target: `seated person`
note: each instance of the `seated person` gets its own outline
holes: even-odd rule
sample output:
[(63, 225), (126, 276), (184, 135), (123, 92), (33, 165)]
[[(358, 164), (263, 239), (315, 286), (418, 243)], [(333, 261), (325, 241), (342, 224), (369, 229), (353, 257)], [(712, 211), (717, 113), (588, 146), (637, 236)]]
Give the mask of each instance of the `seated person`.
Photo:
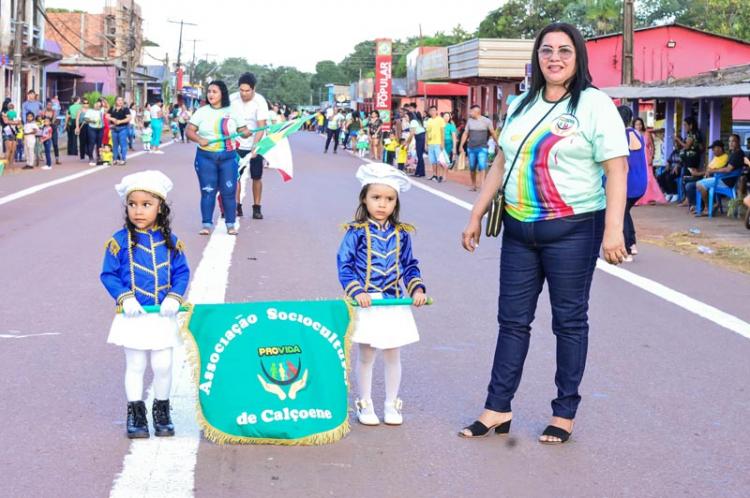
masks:
[(665, 195), (668, 202), (674, 202), (677, 200), (678, 186), (678, 182), (682, 166), (680, 158), (680, 149), (675, 147), (666, 162), (666, 165), (663, 171), (658, 175), (657, 180), (661, 189)]
[[(724, 178), (716, 179), (711, 177), (719, 173), (726, 174), (743, 168), (744, 158), (740, 145), (740, 137), (735, 134), (731, 134), (729, 141), (729, 145), (730, 155), (724, 151), (724, 144), (719, 140), (715, 141), (712, 146), (714, 157), (711, 161), (706, 171), (704, 179), (698, 181), (695, 185), (701, 196), (703, 205), (708, 209), (707, 202), (708, 190), (716, 185), (723, 188), (734, 188), (738, 178)], [(702, 213), (696, 213), (698, 216)]]

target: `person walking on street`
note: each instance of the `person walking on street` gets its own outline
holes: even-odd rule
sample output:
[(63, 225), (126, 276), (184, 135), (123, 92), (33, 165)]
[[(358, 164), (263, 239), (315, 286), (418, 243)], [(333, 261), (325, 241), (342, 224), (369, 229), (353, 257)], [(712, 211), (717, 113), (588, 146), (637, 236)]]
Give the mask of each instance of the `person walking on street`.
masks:
[[(266, 127), (269, 109), (266, 99), (255, 90), (257, 82), (255, 75), (249, 72), (241, 75), (238, 82), (239, 92), (230, 96), (231, 108), (231, 113), (237, 120), (239, 126), (244, 126), (249, 130), (254, 130)], [(245, 138), (240, 136), (237, 154), (241, 160), (249, 155), (250, 176), (252, 181), (253, 209), (252, 219), (263, 219), (261, 208), (262, 194), (262, 178), (264, 166), (264, 158), (252, 150), (261, 141), (265, 134), (265, 130), (260, 130)], [(242, 205), (240, 201), (242, 184), (238, 180), (237, 189), (237, 216), (243, 216)], [(243, 166), (239, 171), (238, 178), (242, 176), (247, 166)]]
[[(48, 101), (45, 109), (42, 114), (43, 118), (49, 119), (52, 130), (51, 136), (48, 141), (42, 142), (45, 143), (45, 148), (50, 147), (54, 154), (56, 165), (60, 165), (59, 144), (58, 145), (59, 116), (58, 112), (54, 107), (53, 101)], [(49, 145), (46, 144), (49, 142)]]
[[(513, 416), (511, 402), (519, 385), (529, 346), (531, 326), (540, 294), (546, 282), (551, 302), (553, 331), (557, 341), (555, 381), (558, 395), (552, 402), (552, 420), (539, 438), (542, 444), (563, 444), (570, 438), (581, 397), (579, 391), (587, 358), (589, 293), (601, 246), (607, 263), (620, 265), (627, 255), (623, 234), (623, 221), (627, 190), (627, 165), (628, 147), (623, 123), (612, 100), (592, 85), (584, 38), (574, 26), (564, 23), (552, 23), (541, 30), (533, 44), (531, 88), (511, 103), (499, 142), (498, 154), (471, 212), (469, 222), (462, 235), (462, 246), (473, 253), (480, 239), (482, 217), (501, 188), (505, 196), (500, 264), (499, 331), (484, 410), (476, 421), (459, 432), (460, 437), (473, 438), (487, 436), (493, 428), (497, 434), (508, 434)], [(606, 193), (601, 181), (607, 173)]]
[(459, 149), (463, 151), (466, 144), (466, 147), (472, 185), (471, 191), (476, 191), (481, 187), (485, 180), (489, 150), (488, 149), (488, 143), (490, 136), (497, 143), (499, 143), (497, 133), (490, 119), (482, 115), (480, 106), (475, 104), (471, 106), (470, 113), (461, 141)]
[(245, 139), (251, 135), (245, 124), (239, 124), (239, 120), (231, 114), (230, 97), (225, 83), (220, 80), (214, 80), (208, 85), (207, 92), (208, 104), (198, 109), (192, 116), (186, 130), (187, 138), (198, 144), (194, 163), (200, 186), (202, 225), (199, 235), (210, 235), (213, 224), (213, 218), (216, 202), (217, 192), (220, 194), (228, 235), (237, 235), (238, 231), (235, 226), (237, 211), (236, 202), (236, 191), (238, 163), (234, 134), (239, 132)]
[(443, 117), (446, 124), (445, 129), (445, 149), (449, 162), (449, 167), (452, 168), (456, 153), (456, 148), (458, 143), (457, 136), (457, 128), (453, 120), (452, 113), (450, 112), (444, 112)]
[(72, 156), (78, 156), (78, 137), (76, 133), (76, 117), (82, 106), (80, 97), (76, 96), (73, 99), (72, 103), (68, 108), (65, 115), (65, 127), (67, 138), (67, 155)]
[(628, 255), (624, 262), (633, 262), (632, 256), (637, 255), (635, 226), (630, 211), (645, 193), (647, 185), (647, 168), (644, 137), (632, 127), (633, 113), (630, 107), (623, 105), (616, 107), (626, 128), (626, 136), (629, 148), (627, 186), (627, 198), (624, 215), (624, 233), (625, 245)]
[(328, 120), (327, 129), (327, 137), (325, 145), (324, 153), (327, 153), (332, 139), (334, 144), (333, 153), (337, 155), (337, 151), (339, 143), (339, 135), (341, 126), (344, 118), (342, 109), (334, 112)]
[(112, 124), (112, 135), (114, 150), (114, 164), (125, 165), (127, 160), (128, 142), (128, 136), (130, 132), (130, 126), (131, 114), (130, 110), (125, 104), (123, 97), (117, 96), (114, 107), (108, 114), (110, 123)]
[(436, 106), (429, 107), (429, 119), (426, 121), (425, 126), (427, 137), (427, 144), (429, 160), (432, 166), (433, 173), (430, 180), (436, 180), (439, 184), (443, 181), (446, 168), (446, 164), (441, 164), (441, 160), (444, 160), (445, 152), (445, 120), (438, 114), (438, 110)]
[(163, 99), (158, 99), (150, 108), (150, 119), (151, 127), (153, 131), (151, 145), (151, 153), (158, 154), (163, 154), (163, 152), (159, 149), (164, 122), (163, 103)]

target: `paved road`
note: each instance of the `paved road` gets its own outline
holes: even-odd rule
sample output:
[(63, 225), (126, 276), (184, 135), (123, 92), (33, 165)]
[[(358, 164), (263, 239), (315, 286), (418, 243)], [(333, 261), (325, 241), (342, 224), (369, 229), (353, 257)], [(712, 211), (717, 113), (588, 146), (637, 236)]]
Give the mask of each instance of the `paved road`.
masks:
[[(417, 187), (403, 196), (402, 218), (417, 225), (414, 248), (435, 306), (415, 312), (423, 341), (404, 349), (405, 426), (366, 428), (356, 425), (345, 439), (331, 446), (306, 448), (221, 446), (200, 440), (194, 470), (189, 459), (176, 462), (194, 481), (195, 497), (274, 496), (498, 496), (747, 496), (749, 459), (746, 414), (750, 412), (750, 339), (601, 270), (597, 271), (592, 293), (590, 353), (582, 390), (583, 400), (572, 442), (556, 448), (539, 445), (535, 439), (547, 422), (554, 390), (554, 341), (547, 297), (541, 298), (523, 382), (516, 398), (512, 436), (474, 441), (458, 439), (455, 431), (475, 418), (482, 406), (496, 334), (499, 243), (485, 240), (476, 255), (465, 254), (457, 243), (468, 213), (464, 208)], [(122, 215), (112, 186), (127, 172), (157, 167), (176, 182), (173, 193), (174, 231), (185, 240), (193, 269), (199, 264), (207, 239), (199, 237), (198, 189), (192, 165), (193, 146), (174, 144), (161, 156), (138, 156), (125, 168), (113, 167), (0, 205), (0, 374), (3, 386), (0, 407), (0, 497), (107, 497), (131, 447), (124, 431), (123, 352), (105, 342), (113, 308), (98, 279), (104, 242), (118, 226)], [(335, 253), (342, 234), (339, 225), (352, 217), (359, 187), (353, 176), (359, 161), (346, 153), (323, 155), (320, 137), (301, 133), (293, 138), (296, 178), (283, 185), (274, 171), (267, 172), (263, 222), (245, 219), (232, 258), (226, 301), (334, 297), (342, 294), (336, 279)], [(639, 259), (627, 269), (701, 301), (696, 312), (710, 305), (750, 323), (750, 283), (747, 278), (651, 246), (641, 246)], [(0, 179), (0, 198), (48, 179), (37, 172)], [(440, 190), (470, 203), (473, 195), (462, 185), (442, 184)], [(382, 367), (376, 366), (375, 404), (382, 406)], [(181, 451), (177, 437), (155, 466)], [(151, 496), (164, 496), (168, 488), (154, 482)]]

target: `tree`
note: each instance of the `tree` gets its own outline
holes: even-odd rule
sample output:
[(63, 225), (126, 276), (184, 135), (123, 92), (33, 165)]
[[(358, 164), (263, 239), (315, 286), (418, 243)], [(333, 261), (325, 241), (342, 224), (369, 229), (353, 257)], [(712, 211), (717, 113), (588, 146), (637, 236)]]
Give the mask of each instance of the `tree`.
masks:
[(316, 73), (311, 77), (310, 84), (313, 97), (317, 99), (320, 96), (324, 95), (325, 91), (324, 86), (329, 83), (340, 84), (348, 84), (350, 79), (342, 68), (333, 61), (329, 60), (325, 60), (316, 63)]
[(549, 23), (562, 20), (567, 6), (575, 2), (575, 0), (562, 0), (558, 1), (542, 0), (509, 0), (499, 8), (490, 12), (480, 24), (476, 35), (481, 38), (534, 38), (539, 31)]
[(311, 95), (310, 78), (310, 74), (304, 73), (293, 67), (279, 66), (281, 67), (267, 68), (267, 72), (263, 78), (258, 84), (262, 83), (261, 92), (269, 101), (278, 102), (289, 105), (303, 105), (309, 103)]
[(571, 2), (565, 9), (562, 20), (576, 26), (580, 30), (584, 37), (596, 36), (621, 31), (622, 29), (622, 0), (580, 0), (575, 2)]

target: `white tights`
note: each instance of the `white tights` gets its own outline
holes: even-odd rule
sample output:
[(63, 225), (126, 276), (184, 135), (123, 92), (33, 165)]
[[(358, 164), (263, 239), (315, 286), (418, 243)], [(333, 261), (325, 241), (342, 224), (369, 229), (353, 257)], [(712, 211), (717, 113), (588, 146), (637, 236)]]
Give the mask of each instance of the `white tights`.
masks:
[[(360, 344), (357, 365), (357, 375), (360, 399), (371, 399), (372, 395), (372, 380), (373, 368), (377, 349), (365, 344)], [(401, 371), (400, 350), (397, 348), (383, 350), (384, 371), (385, 377), (386, 403), (393, 402), (397, 399), (401, 380)]]
[[(147, 364), (147, 356), (149, 351), (125, 348), (126, 361), (125, 382), (126, 395), (129, 402), (139, 401), (143, 399), (143, 379)], [(172, 348), (150, 351), (151, 366), (154, 377), (153, 384), (155, 398), (161, 400), (169, 399), (172, 379)]]

